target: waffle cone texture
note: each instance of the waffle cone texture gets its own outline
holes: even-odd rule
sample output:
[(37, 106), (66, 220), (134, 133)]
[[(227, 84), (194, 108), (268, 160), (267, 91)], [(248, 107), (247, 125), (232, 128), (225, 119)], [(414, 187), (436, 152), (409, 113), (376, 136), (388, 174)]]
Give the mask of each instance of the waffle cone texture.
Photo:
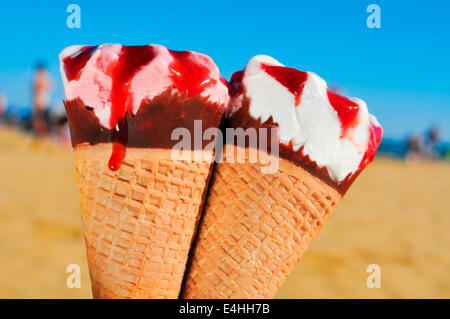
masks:
[[(273, 298), (287, 277), (331, 214), (341, 198), (340, 194), (333, 188), (297, 165), (283, 158), (279, 158), (279, 168), (275, 174), (262, 174), (260, 163), (249, 163), (247, 151), (243, 163), (218, 163), (214, 170), (199, 231), (182, 294), (185, 299)], [(237, 155), (237, 147), (226, 145), (233, 148)]]
[(145, 148), (127, 148), (126, 157), (119, 170), (114, 172), (108, 169), (108, 162), (111, 151), (111, 143), (94, 145), (80, 144), (74, 148), (74, 159), (86, 248), (94, 298), (178, 298), (189, 251), (196, 228), (211, 167), (211, 154), (206, 154), (204, 161), (184, 162), (172, 160), (170, 149)]

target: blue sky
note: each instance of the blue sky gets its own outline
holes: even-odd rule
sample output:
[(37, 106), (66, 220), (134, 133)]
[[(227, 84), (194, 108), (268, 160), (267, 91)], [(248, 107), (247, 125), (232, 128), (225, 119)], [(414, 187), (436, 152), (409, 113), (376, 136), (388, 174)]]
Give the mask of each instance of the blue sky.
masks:
[[(159, 43), (176, 50), (193, 50), (208, 54), (215, 60), (225, 78), (229, 78), (233, 71), (242, 69), (250, 57), (257, 54), (269, 54), (286, 65), (315, 72), (329, 82), (342, 86), (349, 95), (363, 98), (384, 127), (386, 137), (402, 137), (410, 133), (424, 131), (431, 123), (438, 123), (443, 128), (444, 138), (450, 141), (450, 28), (449, 23), (450, 1), (443, 0), (415, 1), (381, 1), (377, 0), (315, 1), (292, 0), (226, 1), (99, 1), (11, 1), (0, 3), (0, 91), (6, 94), (11, 105), (28, 105), (30, 100), (31, 74), (36, 61), (46, 61), (57, 84), (52, 99), (57, 104), (64, 98), (59, 75), (58, 54), (64, 47), (73, 44), (98, 44), (108, 42), (131, 44)], [(81, 29), (68, 29), (66, 8), (71, 2), (81, 6)], [(366, 8), (373, 2), (381, 7), (381, 29), (369, 29), (366, 24), (367, 15)]]

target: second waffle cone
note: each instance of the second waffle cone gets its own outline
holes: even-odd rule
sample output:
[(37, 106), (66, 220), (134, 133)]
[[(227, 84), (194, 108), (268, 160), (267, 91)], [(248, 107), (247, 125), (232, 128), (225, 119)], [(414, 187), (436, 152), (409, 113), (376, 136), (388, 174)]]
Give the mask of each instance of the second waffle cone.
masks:
[[(191, 299), (200, 298), (210, 299), (219, 298), (273, 298), (290, 272), (300, 259), (306, 249), (330, 216), (341, 197), (336, 190), (302, 168), (285, 159), (279, 158), (279, 170), (274, 174), (263, 174), (259, 163), (249, 163), (247, 151), (244, 163), (218, 163), (215, 168), (210, 187), (198, 236), (182, 294), (183, 298)], [(238, 154), (235, 146), (234, 153)]]

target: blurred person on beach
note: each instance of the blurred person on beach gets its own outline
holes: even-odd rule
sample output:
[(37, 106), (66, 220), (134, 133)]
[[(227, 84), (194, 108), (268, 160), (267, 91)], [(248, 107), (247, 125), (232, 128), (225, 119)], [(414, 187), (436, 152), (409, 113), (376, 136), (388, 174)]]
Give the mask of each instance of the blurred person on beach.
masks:
[(434, 125), (426, 132), (424, 136), (420, 135), (412, 135), (408, 138), (407, 143), (407, 152), (405, 158), (407, 160), (433, 160), (439, 158), (439, 147), (440, 143), (441, 131), (438, 126)]
[(405, 158), (405, 160), (419, 160), (423, 158), (424, 150), (424, 141), (422, 136), (420, 135), (411, 135), (407, 140), (407, 150)]
[(430, 128), (426, 134), (425, 139), (424, 150), (425, 156), (429, 159), (435, 159), (439, 157), (439, 147), (441, 136), (441, 130), (439, 126), (435, 125)]
[(53, 87), (53, 82), (49, 74), (45, 65), (40, 62), (36, 67), (33, 79), (32, 111), (32, 120), (33, 130), (36, 136), (43, 137), (48, 133), (48, 127), (46, 117), (46, 111), (50, 104), (50, 94)]
[(0, 91), (0, 123), (1, 123), (5, 122), (5, 118), (7, 107), (7, 101), (6, 96), (2, 93)]

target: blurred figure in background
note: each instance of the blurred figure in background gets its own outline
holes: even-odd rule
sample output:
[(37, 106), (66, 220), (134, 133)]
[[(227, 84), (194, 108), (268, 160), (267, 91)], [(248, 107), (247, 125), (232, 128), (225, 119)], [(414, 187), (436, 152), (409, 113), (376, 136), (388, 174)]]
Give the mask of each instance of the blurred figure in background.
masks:
[(440, 154), (439, 149), (440, 144), (441, 132), (440, 128), (434, 124), (424, 135), (412, 135), (408, 138), (407, 143), (407, 152), (405, 158), (407, 160), (432, 160), (437, 159), (445, 154)]
[(433, 125), (428, 131), (425, 136), (424, 152), (426, 157), (430, 159), (435, 159), (439, 157), (439, 147), (441, 135), (441, 131), (440, 129), (437, 125)]
[(7, 100), (5, 95), (0, 92), (0, 123), (6, 122), (5, 121), (6, 112), (7, 108)]
[(424, 144), (424, 143), (423, 139), (421, 135), (411, 135), (407, 140), (407, 152), (405, 158), (407, 160), (419, 160), (423, 158)]
[(35, 134), (40, 137), (45, 136), (48, 132), (48, 127), (46, 117), (46, 110), (50, 104), (50, 94), (53, 87), (53, 82), (44, 64), (41, 63), (36, 66), (36, 69), (33, 78), (33, 86), (32, 109), (32, 119), (33, 129)]

